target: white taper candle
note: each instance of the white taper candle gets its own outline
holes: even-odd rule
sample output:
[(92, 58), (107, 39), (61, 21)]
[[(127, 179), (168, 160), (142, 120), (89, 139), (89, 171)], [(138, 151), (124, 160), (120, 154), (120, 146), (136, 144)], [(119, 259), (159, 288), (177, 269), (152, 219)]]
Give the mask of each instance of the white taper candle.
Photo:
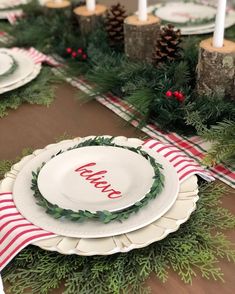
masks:
[(147, 19), (147, 0), (138, 0), (138, 17), (140, 21), (146, 21)]
[(213, 47), (219, 48), (223, 47), (224, 37), (225, 15), (226, 17), (226, 0), (218, 0), (216, 17), (215, 24), (215, 28), (213, 38)]
[(96, 1), (94, 0), (86, 0), (86, 6), (88, 11), (95, 11), (96, 3)]

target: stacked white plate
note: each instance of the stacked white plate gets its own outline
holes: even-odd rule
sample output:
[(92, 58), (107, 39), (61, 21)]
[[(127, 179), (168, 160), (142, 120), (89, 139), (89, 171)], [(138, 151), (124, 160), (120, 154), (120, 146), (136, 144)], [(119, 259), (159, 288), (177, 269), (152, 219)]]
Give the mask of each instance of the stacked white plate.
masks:
[[(41, 68), (41, 64), (36, 64), (31, 56), (24, 50), (20, 50), (1, 48), (0, 51), (0, 94), (16, 89), (28, 83), (34, 79), (40, 72)], [(11, 68), (14, 66), (14, 69)]]
[[(71, 147), (93, 137), (86, 137), (63, 141), (59, 143), (47, 146), (43, 149), (37, 150), (31, 155), (24, 158), (18, 163), (14, 165), (1, 184), (3, 189), (13, 191), (13, 196), (16, 206), (23, 216), (32, 223), (48, 231), (55, 233), (57, 237), (35, 242), (35, 245), (47, 250), (57, 251), (64, 254), (95, 255), (104, 255), (119, 252), (126, 252), (135, 248), (141, 248), (151, 243), (165, 238), (168, 234), (177, 230), (181, 224), (187, 220), (196, 207), (196, 202), (198, 198), (197, 176), (193, 176), (180, 185), (175, 168), (162, 156), (147, 148), (142, 148), (162, 165), (165, 178), (163, 191), (145, 207), (125, 220), (121, 221), (113, 221), (107, 224), (91, 220), (78, 223), (63, 219), (56, 219), (46, 214), (44, 209), (37, 205), (31, 189), (32, 171), (36, 171), (45, 161), (46, 163), (39, 173), (38, 184), (40, 191), (47, 200), (66, 209), (88, 209), (92, 211), (102, 210), (117, 211), (129, 206), (138, 201), (148, 192), (152, 184), (153, 169), (149, 162), (140, 155), (122, 148), (101, 146), (91, 146), (67, 151), (66, 150)], [(84, 178), (91, 173), (102, 176), (102, 181), (107, 182), (113, 190), (121, 192), (122, 198), (112, 199)], [(116, 137), (113, 142), (121, 146), (136, 147), (142, 146), (142, 141), (134, 138)], [(61, 150), (66, 151), (58, 156), (50, 158)]]
[(6, 9), (10, 8), (24, 4), (26, 4), (31, 0), (0, 0), (0, 9)]
[[(201, 4), (197, 4), (192, 2), (170, 2), (165, 4), (159, 4), (148, 7), (148, 12), (153, 13), (157, 16), (163, 21), (169, 23), (173, 23), (177, 28), (181, 29), (182, 35), (207, 34), (213, 32), (215, 27), (215, 22), (216, 8), (211, 6)], [(225, 21), (225, 28), (230, 27), (235, 24), (235, 11), (230, 9), (227, 13)]]

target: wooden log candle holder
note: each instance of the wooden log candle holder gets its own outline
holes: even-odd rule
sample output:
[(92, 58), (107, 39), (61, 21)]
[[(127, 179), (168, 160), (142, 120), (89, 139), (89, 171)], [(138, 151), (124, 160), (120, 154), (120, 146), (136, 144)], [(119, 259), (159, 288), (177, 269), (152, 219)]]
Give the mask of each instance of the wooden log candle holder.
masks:
[(74, 13), (77, 19), (80, 29), (82, 35), (86, 35), (95, 30), (100, 23), (104, 21), (105, 15), (106, 17), (107, 8), (106, 6), (97, 4), (94, 11), (89, 11), (86, 6), (80, 6), (74, 9)]
[(54, 11), (67, 10), (70, 8), (71, 4), (70, 2), (66, 0), (61, 0), (63, 1), (47, 1), (44, 6), (47, 12), (53, 11), (54, 9)]
[(216, 48), (212, 46), (212, 39), (211, 38), (202, 41), (199, 46), (199, 58), (197, 68), (197, 91), (199, 95), (205, 95), (209, 96), (213, 95), (231, 98), (235, 100), (235, 42), (224, 40), (224, 45), (220, 48)]
[(141, 60), (150, 62), (152, 61), (152, 57), (155, 41), (158, 37), (160, 32), (160, 19), (152, 15), (148, 15), (147, 21), (141, 21), (135, 14), (126, 18), (124, 22), (124, 27), (125, 49), (125, 53), (128, 58), (135, 60)]

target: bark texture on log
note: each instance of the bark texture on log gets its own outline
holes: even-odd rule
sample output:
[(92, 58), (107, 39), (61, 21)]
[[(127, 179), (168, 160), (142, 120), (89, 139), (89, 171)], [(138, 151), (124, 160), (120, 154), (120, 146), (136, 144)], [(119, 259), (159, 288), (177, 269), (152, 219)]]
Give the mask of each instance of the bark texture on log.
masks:
[(134, 16), (127, 17), (124, 22), (125, 53), (128, 58), (135, 60), (141, 60), (150, 62), (152, 61), (152, 57), (155, 41), (158, 37), (160, 32), (160, 19), (150, 14), (147, 21), (140, 21), (137, 16), (133, 15)]
[(90, 33), (96, 29), (99, 24), (103, 22), (106, 15), (107, 9), (107, 7), (103, 5), (99, 5), (97, 4), (94, 12), (91, 12), (87, 10), (86, 6), (81, 6), (74, 9), (74, 13), (77, 19), (80, 29), (82, 35), (85, 35)]
[(200, 43), (199, 52), (199, 58), (197, 68), (197, 91), (199, 95), (208, 95), (206, 96), (215, 95), (235, 99), (235, 43), (224, 39), (224, 46), (221, 48), (214, 48), (212, 45), (212, 38), (204, 40)]

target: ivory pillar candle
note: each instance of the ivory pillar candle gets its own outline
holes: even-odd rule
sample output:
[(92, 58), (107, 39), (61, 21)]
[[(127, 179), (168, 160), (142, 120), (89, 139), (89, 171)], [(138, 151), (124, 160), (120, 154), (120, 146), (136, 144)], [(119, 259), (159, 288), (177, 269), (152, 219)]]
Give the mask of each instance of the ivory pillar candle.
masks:
[(224, 28), (225, 24), (226, 8), (226, 0), (218, 0), (216, 17), (214, 34), (213, 37), (213, 47), (218, 48), (219, 48), (223, 47), (224, 39)]
[(140, 21), (147, 21), (148, 16), (147, 13), (147, 0), (138, 0), (138, 17)]
[(95, 11), (96, 4), (95, 0), (86, 0), (86, 6), (88, 11)]

